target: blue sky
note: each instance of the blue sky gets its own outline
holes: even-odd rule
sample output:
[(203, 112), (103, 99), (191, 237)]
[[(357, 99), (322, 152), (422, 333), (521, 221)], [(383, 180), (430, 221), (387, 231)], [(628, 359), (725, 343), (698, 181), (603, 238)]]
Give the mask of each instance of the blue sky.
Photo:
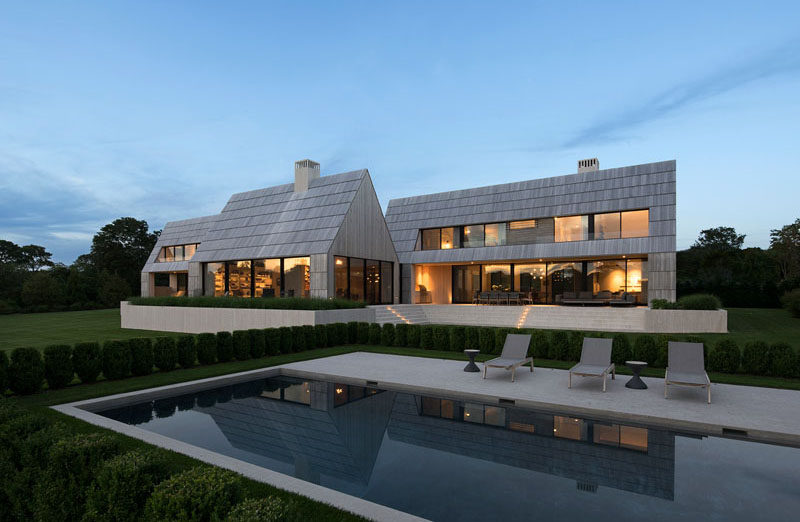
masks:
[(577, 159), (598, 156), (602, 168), (673, 159), (678, 163), (678, 247), (688, 247), (702, 228), (725, 225), (747, 234), (746, 246), (768, 246), (769, 231), (800, 218), (798, 169), (800, 117), (800, 7), (797, 2), (413, 2), (7, 2), (0, 0), (0, 238), (45, 245), (59, 261), (68, 262), (88, 250), (93, 232), (116, 217), (131, 215), (160, 228), (167, 221), (219, 212), (231, 193), (292, 181), (294, 160), (309, 157), (321, 163), (323, 175), (368, 167), (384, 208), (391, 198), (575, 172)]

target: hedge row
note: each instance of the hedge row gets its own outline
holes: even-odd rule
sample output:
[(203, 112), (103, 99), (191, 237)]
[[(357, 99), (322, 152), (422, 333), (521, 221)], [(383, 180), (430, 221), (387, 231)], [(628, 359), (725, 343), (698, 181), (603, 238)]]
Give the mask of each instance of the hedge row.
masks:
[(0, 352), (0, 396), (8, 389), (18, 394), (31, 394), (39, 392), (46, 381), (50, 389), (61, 388), (71, 383), (76, 376), (83, 383), (94, 383), (101, 375), (108, 380), (122, 379), (131, 376), (149, 375), (155, 370), (165, 372), (181, 368), (255, 358), (319, 348), (358, 343), (362, 332), (368, 331), (367, 341), (380, 344), (382, 340), (380, 326), (353, 322), (311, 326), (301, 326), (186, 335), (177, 337), (137, 338), (126, 340), (110, 340), (101, 345), (93, 342), (70, 345), (54, 345), (46, 347), (42, 353), (37, 349), (24, 347), (13, 350), (9, 361), (6, 352)]
[(297, 520), (301, 518), (296, 505), (279, 497), (247, 498), (247, 487), (242, 477), (226, 470), (204, 465), (186, 469), (177, 469), (165, 459), (165, 452), (152, 449), (124, 451), (115, 436), (98, 433), (74, 433), (62, 423), (54, 422), (0, 399), (0, 520), (82, 520), (87, 522), (112, 521), (123, 522), (141, 520), (165, 521), (178, 520), (262, 521)]

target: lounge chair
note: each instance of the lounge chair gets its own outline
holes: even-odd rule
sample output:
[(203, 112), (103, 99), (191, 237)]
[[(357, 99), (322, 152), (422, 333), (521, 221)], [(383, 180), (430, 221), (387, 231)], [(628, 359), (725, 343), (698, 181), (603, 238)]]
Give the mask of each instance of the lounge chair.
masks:
[(507, 334), (501, 356), (485, 362), (483, 379), (485, 379), (488, 367), (502, 368), (506, 370), (511, 370), (511, 381), (514, 382), (516, 368), (530, 361), (530, 371), (533, 372), (534, 366), (532, 357), (527, 357), (528, 348), (530, 343), (531, 335), (527, 334)]
[(581, 355), (580, 362), (569, 370), (569, 382), (568, 387), (571, 388), (572, 375), (584, 376), (603, 377), (603, 392), (606, 392), (606, 377), (610, 371), (613, 381), (615, 378), (615, 365), (611, 363), (612, 339), (604, 338), (594, 338), (584, 337)]
[(707, 402), (711, 404), (711, 397), (710, 380), (704, 368), (703, 349), (703, 343), (670, 342), (668, 344), (668, 366), (665, 373), (665, 398), (668, 398), (668, 385), (677, 385), (707, 388)]

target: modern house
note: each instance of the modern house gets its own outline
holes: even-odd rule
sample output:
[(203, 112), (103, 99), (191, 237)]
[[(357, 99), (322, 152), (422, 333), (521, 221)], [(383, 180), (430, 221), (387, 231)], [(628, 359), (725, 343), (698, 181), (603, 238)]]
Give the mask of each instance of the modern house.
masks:
[(674, 160), (619, 168), (600, 170), (595, 158), (578, 162), (578, 173), (568, 175), (397, 199), (389, 201), (386, 219), (401, 266), (401, 302), (442, 304), (479, 302), (484, 293), (519, 292), (532, 304), (615, 302), (645, 305), (657, 298), (674, 301), (676, 297), (676, 164)]
[(319, 164), (309, 160), (295, 162), (295, 181), (291, 183), (232, 195), (220, 214), (167, 223), (142, 272), (142, 296), (166, 295), (264, 297), (338, 297), (366, 301), (372, 304), (397, 302), (399, 273), (395, 251), (369, 174), (366, 169), (321, 177)]

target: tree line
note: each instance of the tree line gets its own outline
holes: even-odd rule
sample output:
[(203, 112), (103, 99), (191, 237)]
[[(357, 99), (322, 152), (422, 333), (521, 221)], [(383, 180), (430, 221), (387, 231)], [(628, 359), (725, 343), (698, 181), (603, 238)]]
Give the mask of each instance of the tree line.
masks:
[(0, 313), (78, 310), (117, 307), (121, 300), (140, 293), (140, 274), (159, 236), (160, 231), (150, 231), (148, 222), (130, 217), (122, 217), (104, 226), (93, 237), (90, 252), (79, 256), (70, 266), (52, 261), (52, 254), (40, 245), (18, 245), (10, 241), (0, 239)]
[(745, 235), (737, 233), (733, 227), (719, 227), (702, 230), (696, 242), (688, 249), (677, 252), (677, 292), (679, 296), (697, 293), (709, 293), (718, 296), (725, 307), (779, 307), (792, 290), (800, 288), (800, 218), (796, 222), (771, 231), (769, 248), (743, 248)]

